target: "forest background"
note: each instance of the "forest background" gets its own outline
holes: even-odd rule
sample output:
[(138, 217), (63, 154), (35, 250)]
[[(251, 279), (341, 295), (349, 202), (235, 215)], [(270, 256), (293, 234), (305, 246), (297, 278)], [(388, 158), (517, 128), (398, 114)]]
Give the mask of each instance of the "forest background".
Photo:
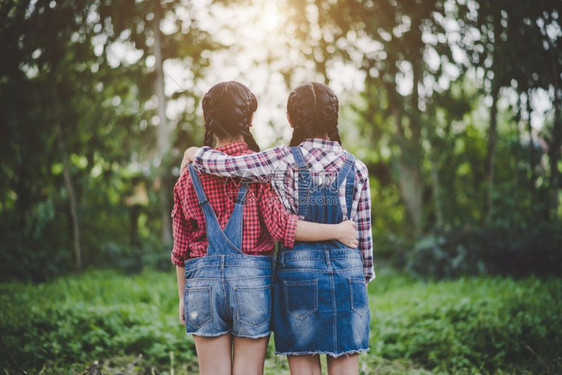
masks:
[[(362, 359), (363, 373), (384, 369), (394, 371), (554, 373), (562, 367), (561, 319), (556, 313), (562, 306), (562, 178), (562, 38), (560, 1), (408, 0), (280, 0), (276, 1), (154, 0), (27, 1), (7, 0), (0, 4), (0, 37), (4, 44), (0, 67), (0, 298), (6, 307), (0, 314), (1, 368), (79, 372), (92, 366), (137, 366), (140, 371), (195, 371), (196, 365), (193, 342), (183, 337), (175, 315), (176, 301), (170, 257), (172, 192), (184, 149), (202, 143), (204, 130), (200, 102), (206, 90), (221, 80), (237, 80), (249, 86), (260, 102), (252, 130), (262, 149), (289, 142), (291, 132), (285, 118), (286, 99), (291, 89), (306, 81), (319, 81), (330, 85), (340, 99), (340, 132), (345, 147), (366, 163), (370, 173), (376, 279), (371, 286), (373, 318), (371, 354)], [(268, 356), (268, 365), (276, 374), (286, 368), (282, 360)]]

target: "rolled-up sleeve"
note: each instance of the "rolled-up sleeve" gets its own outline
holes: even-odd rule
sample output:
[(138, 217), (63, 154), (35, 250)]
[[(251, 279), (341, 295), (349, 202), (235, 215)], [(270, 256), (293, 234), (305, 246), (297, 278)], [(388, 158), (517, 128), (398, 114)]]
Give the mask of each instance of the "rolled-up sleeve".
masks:
[(183, 268), (185, 260), (189, 257), (189, 246), (193, 236), (193, 223), (184, 216), (184, 214), (179, 196), (179, 188), (177, 183), (174, 189), (174, 206), (171, 214), (172, 218), (173, 239), (174, 239), (173, 247), (171, 253), (171, 262), (175, 265)]
[(360, 197), (357, 208), (356, 219), (359, 241), (358, 247), (362, 254), (363, 258), (363, 271), (366, 282), (370, 282), (375, 276), (373, 257), (373, 249), (371, 221), (371, 199), (369, 181), (367, 167), (362, 163), (361, 168), (359, 168), (359, 173), (361, 182), (360, 189)]

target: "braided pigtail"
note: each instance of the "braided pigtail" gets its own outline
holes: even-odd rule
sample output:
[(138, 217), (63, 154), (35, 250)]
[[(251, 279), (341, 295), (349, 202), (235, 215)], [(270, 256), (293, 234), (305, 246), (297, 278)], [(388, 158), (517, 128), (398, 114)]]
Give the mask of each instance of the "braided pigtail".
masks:
[(213, 133), (211, 129), (207, 128), (205, 131), (204, 138), (204, 146), (213, 147), (214, 142), (214, 138)]
[(328, 131), (328, 134), (331, 141), (333, 141), (338, 142), (341, 146), (341, 138), (339, 134), (339, 131), (336, 125), (335, 127), (334, 127)]
[(249, 129), (251, 124), (253, 115), (257, 109), (257, 100), (254, 94), (248, 91), (249, 94), (244, 104), (243, 116), (243, 121), (240, 125), (241, 130), (241, 134), (242, 134), (246, 143), (250, 149), (256, 152), (260, 152), (260, 148)]
[(302, 142), (305, 138), (302, 127), (300, 125), (301, 116), (299, 102), (297, 96), (297, 90), (295, 90), (290, 93), (287, 103), (287, 111), (291, 119), (293, 128), (293, 134), (289, 145), (292, 147), (296, 146)]
[(317, 91), (322, 91), (326, 93), (322, 97), (322, 102), (319, 106), (319, 114), (321, 121), (325, 126), (327, 135), (331, 141), (337, 142), (341, 144), (341, 139), (339, 134), (338, 125), (338, 118), (339, 104), (337, 96), (326, 86), (322, 85), (323, 86), (318, 86)]
[(295, 127), (293, 131), (293, 133), (289, 146), (297, 146), (303, 141), (307, 138), (306, 137), (303, 133), (301, 128), (299, 127)]
[(214, 141), (214, 133), (213, 128), (211, 122), (212, 117), (210, 113), (211, 109), (212, 99), (212, 95), (210, 90), (208, 93), (206, 93), (202, 101), (202, 106), (205, 123), (204, 145), (209, 147), (213, 147)]
[(256, 152), (260, 152), (260, 148), (259, 146), (256, 142), (253, 136), (249, 130), (250, 129), (242, 130), (242, 134), (246, 143), (250, 149)]

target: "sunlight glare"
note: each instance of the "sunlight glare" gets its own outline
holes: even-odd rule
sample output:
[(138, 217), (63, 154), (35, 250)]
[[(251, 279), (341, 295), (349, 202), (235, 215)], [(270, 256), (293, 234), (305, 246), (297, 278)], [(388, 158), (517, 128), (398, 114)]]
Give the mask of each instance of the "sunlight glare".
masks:
[(281, 19), (278, 9), (271, 2), (267, 2), (265, 5), (261, 14), (261, 18), (259, 22), (260, 28), (264, 31), (272, 31), (276, 29), (280, 23)]

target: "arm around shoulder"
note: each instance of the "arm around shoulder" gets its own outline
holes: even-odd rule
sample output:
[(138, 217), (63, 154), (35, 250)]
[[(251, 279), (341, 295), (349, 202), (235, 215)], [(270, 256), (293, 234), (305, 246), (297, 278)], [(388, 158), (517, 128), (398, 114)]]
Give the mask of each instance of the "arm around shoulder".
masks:
[(275, 174), (279, 170), (287, 166), (283, 161), (290, 153), (289, 147), (279, 146), (274, 148), (265, 150), (260, 152), (236, 156), (230, 156), (208, 147), (202, 147), (195, 154), (193, 162), (195, 167), (199, 170), (206, 173), (224, 177), (240, 177), (246, 180), (256, 182), (262, 182), (269, 181)]

